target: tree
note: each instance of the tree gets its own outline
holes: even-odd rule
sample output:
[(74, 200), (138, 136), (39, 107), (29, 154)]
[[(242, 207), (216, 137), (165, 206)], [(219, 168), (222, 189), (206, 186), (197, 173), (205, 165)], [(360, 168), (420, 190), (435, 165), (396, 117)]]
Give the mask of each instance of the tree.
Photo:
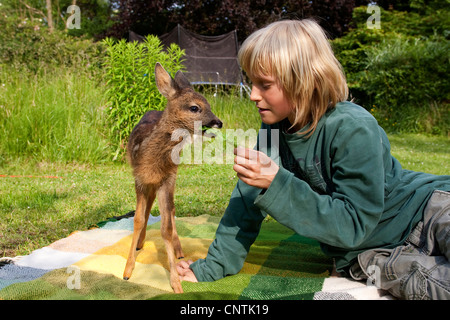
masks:
[(333, 38), (342, 35), (349, 27), (351, 21), (353, 8), (355, 7), (355, 0), (332, 0), (318, 1), (296, 0), (171, 0), (152, 1), (148, 2), (136, 0), (111, 0), (112, 7), (117, 9), (118, 14), (114, 17), (115, 25), (108, 31), (108, 35), (120, 38), (127, 37), (130, 30), (142, 35), (151, 34), (160, 35), (169, 31), (179, 24), (191, 31), (199, 34), (212, 35), (222, 34), (237, 29), (238, 38), (242, 40), (255, 30), (262, 27), (271, 22), (284, 18), (292, 18), (297, 19), (311, 17), (315, 18)]
[[(23, 20), (28, 19), (38, 27), (48, 26), (50, 32), (57, 30), (65, 30), (71, 35), (77, 36), (86, 35), (91, 37), (103, 34), (111, 25), (112, 6), (109, 0), (48, 0), (44, 1), (40, 0), (20, 0), (16, 1), (10, 1), (4, 2), (0, 9), (8, 17), (14, 17)], [(68, 13), (67, 8), (71, 5), (76, 5), (80, 8), (81, 16), (81, 28), (77, 29), (67, 30), (66, 22), (72, 13)]]
[(53, 32), (54, 28), (52, 14), (52, 5), (51, 0), (46, 0), (47, 19), (48, 25), (50, 32)]

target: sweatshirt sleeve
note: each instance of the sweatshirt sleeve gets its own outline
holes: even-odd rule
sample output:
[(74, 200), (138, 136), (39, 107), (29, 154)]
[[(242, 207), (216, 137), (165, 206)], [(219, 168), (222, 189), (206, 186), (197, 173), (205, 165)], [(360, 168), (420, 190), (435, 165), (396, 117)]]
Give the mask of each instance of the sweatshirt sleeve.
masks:
[(254, 242), (259, 233), (262, 222), (265, 216), (254, 203), (256, 197), (262, 190), (252, 187), (239, 180), (235, 188), (232, 193), (229, 204), (219, 224), (214, 241), (209, 247), (207, 257), (196, 261), (190, 266), (196, 276), (198, 281), (202, 282), (218, 280), (228, 275), (232, 275), (237, 273), (242, 269), (243, 265), (251, 246)]
[(320, 194), (311, 189), (308, 183), (296, 177), (288, 170), (280, 168), (272, 183), (265, 193), (257, 196), (255, 203), (258, 207), (272, 216), (280, 223), (292, 229), (299, 234), (329, 245), (345, 249), (355, 248), (362, 244), (378, 224), (384, 208), (384, 174), (383, 145), (378, 126), (376, 121), (363, 120), (353, 124), (347, 125), (338, 131), (330, 144), (329, 162), (332, 183), (334, 187), (332, 194)]

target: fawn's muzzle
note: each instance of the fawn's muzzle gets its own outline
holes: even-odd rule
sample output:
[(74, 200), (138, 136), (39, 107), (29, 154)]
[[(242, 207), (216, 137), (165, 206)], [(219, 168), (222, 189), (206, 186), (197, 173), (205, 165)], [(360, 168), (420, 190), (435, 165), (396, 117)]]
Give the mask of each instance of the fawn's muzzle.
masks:
[(218, 128), (218, 129), (222, 128), (223, 123), (218, 119), (215, 119), (209, 122), (210, 123), (205, 124), (206, 127), (213, 128)]

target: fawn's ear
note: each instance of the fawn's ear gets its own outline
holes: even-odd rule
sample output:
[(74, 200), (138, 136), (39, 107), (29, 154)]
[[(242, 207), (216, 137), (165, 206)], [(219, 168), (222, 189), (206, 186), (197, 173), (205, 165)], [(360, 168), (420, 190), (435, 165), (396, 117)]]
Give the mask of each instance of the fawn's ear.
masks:
[(189, 81), (181, 71), (177, 71), (177, 72), (175, 75), (175, 81), (180, 88), (191, 88), (191, 85)]
[(161, 94), (168, 99), (172, 98), (176, 95), (177, 91), (177, 85), (175, 82), (167, 72), (162, 66), (160, 63), (156, 63), (155, 69), (155, 73), (156, 83), (158, 89)]

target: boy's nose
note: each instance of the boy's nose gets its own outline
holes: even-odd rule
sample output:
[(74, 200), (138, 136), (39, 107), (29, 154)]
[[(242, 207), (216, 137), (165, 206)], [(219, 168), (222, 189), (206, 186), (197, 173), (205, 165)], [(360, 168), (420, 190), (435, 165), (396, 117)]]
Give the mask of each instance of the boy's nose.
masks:
[(252, 88), (250, 96), (250, 100), (256, 102), (260, 101), (261, 100), (261, 96), (259, 90), (256, 86), (252, 86)]

